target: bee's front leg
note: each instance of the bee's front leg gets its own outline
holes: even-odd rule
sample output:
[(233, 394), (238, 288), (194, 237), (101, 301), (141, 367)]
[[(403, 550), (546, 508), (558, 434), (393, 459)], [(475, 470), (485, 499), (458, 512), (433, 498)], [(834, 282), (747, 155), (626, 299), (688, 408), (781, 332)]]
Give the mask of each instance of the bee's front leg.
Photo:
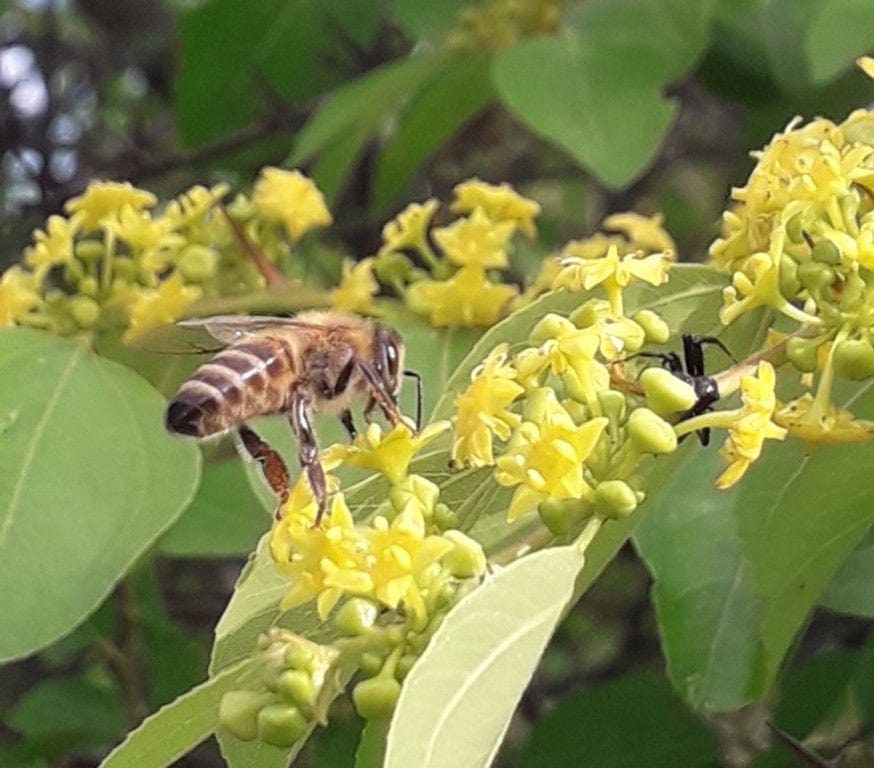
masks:
[(308, 402), (300, 393), (294, 393), (289, 418), (292, 429), (297, 439), (299, 461), (302, 469), (306, 471), (308, 480), (317, 505), (317, 514), (313, 526), (318, 528), (326, 508), (327, 490), (327, 483), (324, 471), (319, 460), (319, 450), (315, 434), (309, 419)]
[(278, 516), (279, 510), (288, 498), (290, 491), (290, 481), (288, 468), (280, 454), (267, 443), (253, 430), (247, 426), (243, 425), (238, 430), (241, 441), (246, 450), (260, 466), (265, 479), (279, 499)]

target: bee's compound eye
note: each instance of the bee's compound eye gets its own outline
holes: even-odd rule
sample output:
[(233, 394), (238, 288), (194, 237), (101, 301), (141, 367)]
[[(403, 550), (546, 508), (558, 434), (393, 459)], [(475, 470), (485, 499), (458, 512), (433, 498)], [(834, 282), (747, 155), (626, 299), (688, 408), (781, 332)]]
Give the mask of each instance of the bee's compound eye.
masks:
[(203, 410), (199, 406), (180, 400), (175, 400), (169, 404), (165, 416), (165, 424), (168, 431), (189, 436), (200, 436), (200, 427), (204, 414)]

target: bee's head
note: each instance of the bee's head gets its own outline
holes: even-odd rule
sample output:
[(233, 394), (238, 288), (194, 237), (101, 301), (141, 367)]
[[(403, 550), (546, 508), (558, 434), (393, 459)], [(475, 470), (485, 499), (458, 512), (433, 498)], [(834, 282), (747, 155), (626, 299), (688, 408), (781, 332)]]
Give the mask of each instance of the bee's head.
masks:
[(386, 389), (396, 402), (399, 395), (402, 381), (405, 352), (403, 340), (397, 332), (391, 329), (379, 327), (376, 334), (375, 355), (376, 367)]

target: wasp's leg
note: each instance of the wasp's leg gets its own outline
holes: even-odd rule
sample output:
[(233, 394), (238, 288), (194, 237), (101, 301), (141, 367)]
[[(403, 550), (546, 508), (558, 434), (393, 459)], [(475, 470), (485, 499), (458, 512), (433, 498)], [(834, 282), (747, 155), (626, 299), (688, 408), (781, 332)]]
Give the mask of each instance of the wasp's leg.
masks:
[(324, 471), (319, 460), (319, 450), (315, 434), (309, 421), (308, 404), (306, 399), (295, 392), (292, 401), (292, 405), (289, 418), (298, 443), (298, 456), (301, 467), (307, 473), (307, 477), (317, 505), (317, 514), (314, 523), (314, 527), (319, 526), (326, 507), (327, 489), (327, 483)]
[(351, 440), (355, 440), (357, 436), (357, 432), (352, 415), (351, 411), (347, 409), (340, 414), (340, 420), (347, 432)]
[(267, 443), (252, 429), (244, 425), (238, 428), (238, 433), (243, 444), (247, 451), (260, 466), (265, 479), (279, 499), (282, 506), (288, 498), (290, 485), (289, 471), (281, 455)]
[(366, 415), (376, 404), (380, 407), (386, 417), (394, 426), (405, 423), (403, 417), (398, 408), (393, 396), (389, 393), (375, 369), (367, 362), (357, 359), (356, 364), (366, 381), (371, 391), (371, 402), (365, 410)]

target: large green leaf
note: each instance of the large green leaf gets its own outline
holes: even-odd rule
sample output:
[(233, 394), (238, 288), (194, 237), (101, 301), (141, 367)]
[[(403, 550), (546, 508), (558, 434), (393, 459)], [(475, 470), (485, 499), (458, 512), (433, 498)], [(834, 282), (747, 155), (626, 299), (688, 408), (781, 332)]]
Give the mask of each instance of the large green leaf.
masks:
[[(808, 455), (796, 440), (781, 445), (767, 444), (763, 456), (734, 490), (718, 493), (711, 484), (719, 470), (716, 456), (704, 457), (682, 469), (660, 489), (653, 511), (635, 533), (635, 540), (656, 579), (654, 593), (669, 672), (675, 686), (694, 707), (706, 710), (731, 710), (768, 693), (795, 638), (843, 559), (851, 552), (874, 521), (870, 503), (874, 480), (857, 469), (874, 461), (874, 445), (825, 446)], [(867, 391), (853, 403), (856, 412), (874, 411), (874, 397)]]
[(101, 763), (101, 768), (137, 768), (169, 765), (213, 733), (217, 727), (219, 704), (225, 693), (239, 689), (246, 689), (260, 682), (260, 667), (251, 660), (247, 660), (231, 667), (188, 692), (149, 717), (136, 729)]
[(627, 768), (632, 765), (650, 768), (709, 768), (718, 764), (719, 752), (714, 734), (684, 707), (662, 675), (646, 672), (626, 676), (603, 685), (581, 692), (559, 701), (553, 710), (534, 725), (529, 741), (514, 761), (529, 768), (551, 768), (555, 766), (579, 764), (580, 755), (585, 755), (585, 764), (602, 768)]
[(845, 70), (851, 67), (855, 58), (874, 49), (874, 5), (868, 0), (822, 0), (818, 5), (807, 29), (805, 48), (811, 76), (815, 83), (821, 84), (827, 82)]
[(0, 559), (4, 563), (0, 573), (0, 660), (17, 657), (41, 648), (70, 630), (98, 605), (129, 566), (173, 522), (192, 498), (199, 477), (199, 450), (189, 442), (172, 440), (163, 429), (164, 400), (152, 387), (128, 369), (94, 355), (86, 345), (28, 329), (0, 330), (0, 453)]
[(371, 0), (265, 0), (254, 4), (243, 0), (213, 0), (196, 5), (180, 17), (180, 34), (183, 52), (181, 72), (175, 91), (176, 110), (183, 138), (190, 144), (204, 143), (248, 124), (277, 95), (295, 104), (329, 90), (358, 68), (356, 48), (364, 48), (375, 31), (379, 15), (379, 3)]
[(374, 186), (373, 209), (381, 211), (409, 186), (414, 174), (431, 155), (493, 98), (493, 88), (489, 74), (490, 59), (485, 56), (465, 54), (448, 59), (443, 67), (422, 86), (402, 112), (393, 131), (380, 156)]
[(872, 529), (856, 549), (848, 555), (827, 587), (820, 601), (820, 605), (833, 610), (874, 619), (874, 529)]
[(405, 681), (389, 731), (384, 764), (386, 768), (488, 766), (494, 758), (509, 721), (545, 647), (573, 594), (575, 581), (585, 559), (577, 544), (543, 550), (521, 559), (493, 575), (448, 614)]
[(616, 188), (631, 182), (650, 164), (677, 112), (677, 105), (661, 95), (664, 87), (690, 69), (706, 48), (712, 2), (689, 4), (680, 0), (595, 0), (579, 7), (572, 24), (554, 37), (528, 40), (497, 55), (494, 73), (497, 88), (506, 105), (537, 132), (562, 148), (609, 186)]

